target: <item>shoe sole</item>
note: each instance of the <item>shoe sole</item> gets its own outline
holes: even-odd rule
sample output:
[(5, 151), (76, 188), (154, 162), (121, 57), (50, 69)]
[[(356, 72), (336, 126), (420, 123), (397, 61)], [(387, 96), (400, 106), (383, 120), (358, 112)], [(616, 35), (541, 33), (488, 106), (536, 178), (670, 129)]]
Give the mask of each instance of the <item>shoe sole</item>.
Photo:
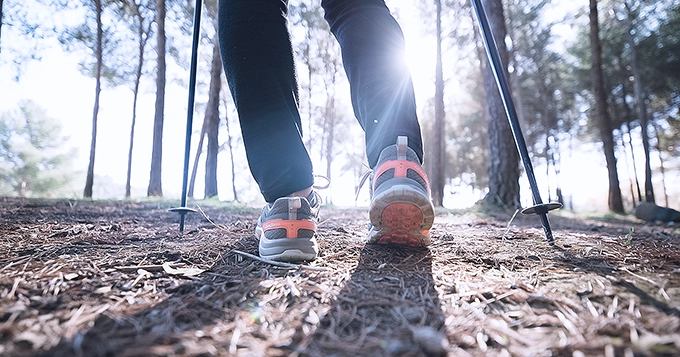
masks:
[(298, 262), (314, 260), (318, 254), (318, 245), (315, 237), (309, 238), (286, 238), (268, 239), (263, 235), (259, 237), (259, 253), (260, 257), (272, 260), (284, 262)]
[(434, 208), (427, 195), (423, 193), (421, 189), (415, 188), (413, 184), (402, 179), (394, 179), (395, 183), (384, 182), (381, 186), (390, 185), (385, 189), (375, 194), (369, 213), (370, 221), (373, 227), (369, 233), (368, 243), (401, 245), (406, 246), (428, 246), (430, 242), (429, 231), (434, 221)]

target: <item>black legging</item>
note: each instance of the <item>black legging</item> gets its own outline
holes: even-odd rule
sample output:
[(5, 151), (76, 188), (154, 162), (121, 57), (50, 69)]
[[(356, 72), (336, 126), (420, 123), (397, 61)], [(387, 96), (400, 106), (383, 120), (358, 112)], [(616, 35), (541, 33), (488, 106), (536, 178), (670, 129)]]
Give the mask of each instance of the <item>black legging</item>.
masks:
[[(302, 141), (301, 123), (298, 108), (299, 98), (291, 43), (287, 27), (287, 0), (219, 0), (219, 39), (223, 64), (238, 114), (250, 169), (266, 201), (271, 202), (279, 198), (309, 187), (313, 184), (312, 163)], [(416, 112), (412, 81), (404, 60), (404, 38), (400, 27), (390, 13), (383, 0), (321, 0), (326, 19), (341, 48), (344, 67), (350, 83), (351, 97), (355, 115), (365, 132), (368, 162), (371, 167), (376, 165), (381, 149), (396, 143), (397, 136), (404, 135), (408, 137), (410, 146), (422, 161), (422, 140)]]

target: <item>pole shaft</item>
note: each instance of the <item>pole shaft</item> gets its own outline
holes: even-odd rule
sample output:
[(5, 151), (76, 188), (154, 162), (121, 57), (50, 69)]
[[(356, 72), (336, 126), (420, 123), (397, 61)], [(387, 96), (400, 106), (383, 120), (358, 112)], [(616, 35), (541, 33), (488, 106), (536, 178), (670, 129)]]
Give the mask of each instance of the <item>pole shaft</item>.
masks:
[[(182, 190), (181, 203), (181, 207), (186, 207), (187, 196), (188, 176), (189, 165), (191, 145), (191, 138), (193, 127), (193, 120), (195, 97), (197, 69), (198, 53), (198, 47), (200, 39), (200, 28), (202, 5), (202, 0), (196, 0), (194, 12), (193, 25), (193, 31), (192, 48), (190, 69), (189, 92), (187, 110), (187, 115), (185, 143)], [(180, 232), (184, 231), (185, 213), (180, 213)]]
[(510, 91), (510, 87), (505, 74), (505, 70), (497, 47), (497, 43), (492, 32), (481, 0), (472, 0), (473, 6), (478, 19), (488, 56), (504, 106), (515, 142), (517, 146), (531, 189), (533, 201), (535, 206), (541, 206), (539, 214), (546, 237), (549, 244), (554, 244), (554, 240), (547, 215), (547, 208), (543, 206), (531, 161), (528, 152), (527, 146), (523, 136), (514, 104)]

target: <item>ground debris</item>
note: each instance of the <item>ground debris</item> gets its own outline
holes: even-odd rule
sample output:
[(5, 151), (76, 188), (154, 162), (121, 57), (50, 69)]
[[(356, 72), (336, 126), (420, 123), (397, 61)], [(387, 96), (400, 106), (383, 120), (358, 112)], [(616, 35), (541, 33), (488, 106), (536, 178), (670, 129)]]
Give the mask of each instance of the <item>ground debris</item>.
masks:
[(1, 198), (0, 207), (0, 355), (15, 356), (231, 356), (591, 356), (639, 356), (680, 355), (680, 232), (673, 228), (639, 224), (628, 220), (600, 220), (551, 215), (557, 246), (546, 244), (537, 222), (519, 216), (508, 226), (508, 216), (437, 215), (429, 249), (365, 246), (365, 211), (324, 209), (324, 221), (319, 230), (320, 257), (307, 265), (278, 266), (258, 258), (253, 228), (259, 210), (235, 205), (204, 205), (202, 215), (187, 216), (187, 231), (178, 233), (177, 218), (165, 210), (173, 205), (163, 202), (38, 200)]

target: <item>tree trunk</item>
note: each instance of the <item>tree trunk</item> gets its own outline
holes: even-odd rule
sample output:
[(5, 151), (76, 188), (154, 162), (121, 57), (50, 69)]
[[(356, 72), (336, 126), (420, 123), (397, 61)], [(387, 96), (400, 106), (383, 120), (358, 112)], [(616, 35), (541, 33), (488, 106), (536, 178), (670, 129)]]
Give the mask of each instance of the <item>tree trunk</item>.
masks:
[[(502, 100), (490, 65), (487, 59), (487, 64), (484, 74), (484, 87), (487, 99), (488, 134), (489, 140), (489, 191), (483, 200), (486, 203), (491, 205), (512, 208), (520, 208), (519, 195), (519, 156)], [(501, 0), (484, 0), (483, 4), (487, 13), (491, 29), (494, 35), (503, 65), (508, 65), (508, 54), (505, 43), (506, 31)], [(503, 68), (508, 77), (507, 68)]]
[(102, 5), (100, 0), (94, 0), (96, 14), (97, 30), (95, 77), (96, 82), (95, 95), (95, 99), (93, 111), (91, 141), (89, 160), (85, 186), (83, 194), (84, 198), (92, 198), (93, 188), (93, 182), (95, 159), (96, 146), (97, 128), (97, 121), (98, 117), (101, 88), (101, 79), (103, 63), (103, 37), (102, 12)]
[(162, 168), (162, 147), (163, 131), (166, 75), (166, 63), (165, 59), (166, 53), (165, 20), (165, 0), (156, 0), (157, 45), (157, 65), (156, 94), (155, 111), (153, 132), (152, 155), (149, 184), (147, 191), (147, 196), (162, 196), (162, 182), (161, 178)]
[[(325, 144), (326, 176), (330, 182), (331, 177), (332, 165), (334, 155), (335, 127), (336, 120), (335, 101), (335, 96), (333, 95), (327, 97), (325, 114), (326, 122), (326, 146)], [(332, 204), (330, 196), (327, 203)], [(331, 84), (335, 85), (335, 80), (333, 80)], [(335, 72), (331, 75), (335, 76)]]
[(659, 133), (661, 129), (659, 127), (656, 122), (652, 122), (656, 138), (656, 149), (659, 155), (661, 180), (664, 195), (665, 203), (665, 207), (669, 207), (669, 199), (668, 195), (666, 182), (665, 177), (665, 173), (664, 160), (662, 156), (662, 153)]
[[(627, 100), (628, 95), (624, 81), (629, 77), (625, 73), (627, 72), (625, 64), (623, 62), (622, 58), (618, 57), (619, 71), (624, 74), (621, 86), (621, 95), (626, 118), (623, 124), (626, 128), (628, 143), (630, 150), (633, 169), (633, 174), (638, 196), (637, 201), (642, 203), (642, 196), (637, 171), (637, 167), (632, 140), (632, 136), (630, 130), (630, 125), (629, 121), (633, 119)], [(625, 148), (626, 143), (622, 136), (622, 144)], [(635, 197), (633, 197), (633, 206), (636, 207)], [(616, 105), (612, 107), (616, 110)]]
[(137, 73), (138, 77), (136, 77), (135, 81), (133, 97), (133, 111), (131, 124), (130, 131), (130, 136), (128, 156), (127, 169), (125, 191), (125, 197), (130, 199), (131, 195), (131, 181), (132, 159), (136, 121), (136, 114), (138, 97), (138, 93), (140, 80), (141, 70), (141, 66), (140, 66)]
[(229, 119), (225, 114), (226, 129), (227, 133), (227, 146), (229, 151), (231, 167), (231, 179), (234, 201), (238, 202), (237, 192), (235, 182), (236, 178), (235, 177), (235, 168), (233, 148), (229, 120)]
[(207, 123), (204, 121), (201, 131), (193, 164), (191, 173), (188, 187), (187, 196), (193, 198), (194, 196), (195, 182), (199, 163), (203, 148), (204, 139), (206, 135), (206, 127)]
[(436, 0), (436, 37), (437, 47), (435, 77), (435, 92), (434, 103), (435, 109), (433, 131), (433, 147), (432, 151), (433, 157), (433, 161), (431, 165), (431, 175), (430, 179), (433, 204), (440, 207), (442, 206), (443, 200), (445, 181), (445, 120), (444, 97), (443, 64), (442, 66), (442, 36), (441, 19), (442, 7), (441, 0)]
[[(631, 152), (631, 159), (633, 170), (635, 184), (637, 195), (637, 201), (642, 203), (642, 197), (640, 185), (637, 173), (637, 166), (634, 153), (634, 148), (632, 142), (632, 136), (630, 130), (630, 125), (627, 121), (623, 124), (626, 128), (627, 141)], [(635, 200), (635, 197), (632, 198)], [(625, 146), (625, 141), (624, 144)]]
[(631, 166), (629, 163), (629, 159), (626, 147), (625, 133), (622, 129), (625, 127), (625, 123), (620, 127), (621, 137), (621, 146), (623, 153), (624, 161), (626, 169), (629, 179), (629, 186), (633, 208), (634, 210), (637, 205), (637, 200), (635, 194), (633, 179), (630, 174), (631, 170)]
[(636, 103), (636, 110), (641, 129), (642, 142), (645, 158), (645, 201), (653, 203), (655, 202), (654, 192), (652, 182), (652, 173), (650, 161), (650, 147), (648, 129), (648, 123), (647, 112), (644, 93), (635, 44), (635, 41), (632, 33), (633, 27), (630, 8), (628, 9), (627, 20), (627, 39), (630, 49), (631, 64), (634, 80), (634, 91)]
[(135, 75), (135, 79), (133, 91), (133, 100), (132, 119), (130, 133), (130, 139), (128, 155), (127, 171), (125, 191), (125, 198), (131, 198), (131, 180), (132, 158), (136, 120), (138, 96), (144, 61), (144, 51), (148, 37), (145, 37), (143, 17), (140, 12), (139, 8), (135, 2), (131, 2), (135, 8), (136, 15), (138, 22), (138, 61)]
[[(0, 46), (1, 44), (1, 30), (3, 22), (3, 0), (0, 0)], [(1, 45), (0, 47), (1, 49)]]
[(601, 45), (599, 37), (599, 28), (597, 4), (597, 0), (590, 0), (590, 42), (592, 61), (592, 66), (593, 88), (595, 99), (596, 114), (607, 165), (609, 182), (608, 205), (609, 209), (614, 212), (623, 214), (624, 210), (619, 181), (615, 153), (615, 145), (612, 132), (612, 125), (607, 110), (607, 102), (606, 93), (604, 87), (604, 77), (602, 69), (602, 56)]
[(218, 195), (217, 178), (217, 159), (219, 151), (219, 144), (218, 139), (219, 135), (219, 112), (222, 66), (217, 38), (215, 38), (213, 50), (213, 54), (211, 66), (211, 78), (209, 88), (209, 97), (205, 114), (206, 132), (208, 140), (206, 158), (205, 185), (205, 198), (214, 197)]

